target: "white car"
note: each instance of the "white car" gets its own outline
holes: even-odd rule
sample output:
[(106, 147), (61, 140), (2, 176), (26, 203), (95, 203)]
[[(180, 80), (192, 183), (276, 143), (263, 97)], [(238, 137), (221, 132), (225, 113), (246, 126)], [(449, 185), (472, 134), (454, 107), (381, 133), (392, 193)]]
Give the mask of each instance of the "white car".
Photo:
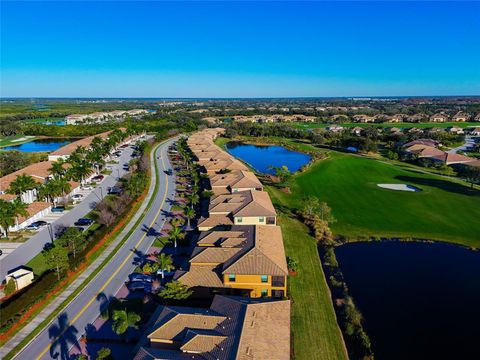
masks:
[(71, 200), (77, 201), (82, 200), (84, 196), (81, 194), (74, 194), (71, 198), (73, 199)]
[(93, 188), (93, 186), (87, 184), (85, 185), (84, 185), (80, 188), (83, 190), (92, 190)]

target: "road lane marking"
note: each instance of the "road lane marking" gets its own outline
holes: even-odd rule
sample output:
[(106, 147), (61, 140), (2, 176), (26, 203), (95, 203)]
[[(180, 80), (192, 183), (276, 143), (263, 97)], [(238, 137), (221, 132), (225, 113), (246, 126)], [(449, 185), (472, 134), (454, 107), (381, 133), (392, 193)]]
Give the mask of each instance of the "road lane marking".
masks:
[[(57, 340), (61, 338), (64, 334), (80, 317), (90, 306), (96, 299), (99, 294), (104, 290), (116, 275), (123, 267), (133, 254), (131, 251), (114, 273), (110, 276), (106, 282), (100, 289), (80, 311), (74, 318), (71, 322), (69, 322), (64, 330), (47, 345), (44, 349), (34, 360), (38, 360), (44, 356), (45, 354)], [(162, 201), (152, 221), (149, 226), (150, 229), (155, 222), (159, 215), (162, 209), (166, 199), (168, 191), (168, 176), (165, 176), (166, 180), (165, 191)], [(146, 231), (134, 247), (137, 248), (147, 235)], [(163, 156), (161, 157), (163, 169), (165, 169), (165, 165), (164, 161)], [(132, 233), (130, 236), (134, 234)], [(147, 216), (147, 214), (144, 215)]]

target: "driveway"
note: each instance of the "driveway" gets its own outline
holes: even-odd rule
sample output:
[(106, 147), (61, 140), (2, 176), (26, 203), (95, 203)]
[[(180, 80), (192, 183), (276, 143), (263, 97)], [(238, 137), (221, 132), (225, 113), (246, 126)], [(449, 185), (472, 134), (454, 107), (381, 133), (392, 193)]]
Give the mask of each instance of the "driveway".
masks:
[[(64, 213), (59, 217), (56, 215), (48, 216), (48, 221), (52, 224), (53, 230), (58, 226), (72, 226), (77, 219), (83, 217), (93, 209), (103, 196), (107, 195), (107, 188), (115, 185), (117, 181), (118, 176), (122, 177), (128, 172), (123, 169), (123, 164), (130, 161), (133, 149), (129, 147), (124, 148), (120, 158), (115, 158), (120, 162), (112, 165), (112, 173), (104, 178), (104, 180), (79, 203), (74, 208), (69, 211)], [(49, 229), (46, 227), (34, 235), (20, 246), (6, 256), (2, 256), (0, 263), (0, 281), (3, 281), (8, 271), (21, 265), (25, 265), (34, 257), (43, 250), (45, 244), (52, 241)], [(50, 217), (53, 221), (50, 222)]]
[(474, 148), (475, 144), (475, 140), (474, 137), (470, 136), (466, 135), (468, 136), (465, 136), (465, 143), (455, 148), (452, 148), (452, 149), (445, 152), (449, 153), (456, 153), (460, 151), (466, 151), (472, 148)]

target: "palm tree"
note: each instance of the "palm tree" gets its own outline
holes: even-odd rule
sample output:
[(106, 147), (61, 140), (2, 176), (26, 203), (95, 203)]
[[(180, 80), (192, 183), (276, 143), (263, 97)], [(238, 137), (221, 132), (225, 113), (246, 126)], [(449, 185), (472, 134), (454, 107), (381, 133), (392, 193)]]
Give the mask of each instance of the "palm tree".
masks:
[(60, 158), (60, 159), (54, 162), (48, 172), (56, 178), (61, 178), (65, 176), (67, 172), (67, 170), (64, 166), (65, 162), (64, 160)]
[(113, 312), (112, 321), (113, 319), (112, 329), (116, 334), (121, 335), (126, 333), (129, 327), (136, 329), (139, 329), (137, 324), (142, 318), (137, 314), (133, 312), (129, 312), (125, 309), (126, 310), (114, 310)]
[(174, 243), (174, 247), (176, 250), (177, 246), (177, 241), (181, 239), (185, 236), (182, 231), (180, 227), (174, 227), (169, 231), (168, 235), (168, 239), (172, 242)]
[(62, 195), (62, 191), (56, 181), (53, 180), (48, 182), (41, 187), (40, 186), (38, 194), (39, 198), (43, 198), (48, 200), (50, 202), (55, 206), (55, 200), (58, 196)]
[(17, 199), (21, 199), (21, 195), (27, 191), (30, 190), (37, 188), (38, 184), (35, 181), (32, 176), (25, 174), (21, 174), (16, 177), (10, 184), (8, 191), (9, 193), (17, 195)]
[(82, 186), (83, 184), (84, 186), (84, 181), (88, 176), (92, 174), (93, 171), (91, 167), (87, 161), (83, 161), (76, 163), (72, 164), (72, 166), (70, 169), (69, 168), (72, 179), (76, 181), (80, 181)]
[(70, 184), (66, 178), (59, 178), (52, 181), (56, 182), (55, 183), (55, 185), (61, 193), (63, 198), (67, 195), (66, 194), (70, 193), (71, 189), (71, 185)]
[(159, 268), (161, 272), (161, 276), (163, 280), (164, 278), (164, 272), (166, 271), (168, 272), (174, 269), (173, 260), (171, 256), (164, 254), (166, 253), (162, 253), (158, 256), (157, 260), (159, 264)]
[(187, 207), (186, 206), (184, 210), (184, 214), (187, 218), (188, 222), (188, 226), (190, 229), (190, 225), (191, 219), (193, 219), (195, 217), (195, 213), (196, 214), (194, 209)]
[(197, 194), (193, 193), (189, 196), (189, 202), (191, 206), (191, 208), (192, 210), (195, 204), (196, 206), (199, 202), (199, 196)]
[(15, 217), (16, 224), (18, 227), (18, 220), (19, 216), (27, 217), (29, 214), (27, 210), (28, 206), (28, 205), (24, 203), (20, 200), (19, 199), (15, 199), (14, 201), (10, 203), (11, 205), (11, 210)]
[(9, 227), (14, 225), (15, 223), (15, 215), (13, 211), (12, 210), (12, 204), (2, 199), (0, 199), (0, 225), (3, 231), (4, 235), (4, 236), (8, 238), (8, 231)]

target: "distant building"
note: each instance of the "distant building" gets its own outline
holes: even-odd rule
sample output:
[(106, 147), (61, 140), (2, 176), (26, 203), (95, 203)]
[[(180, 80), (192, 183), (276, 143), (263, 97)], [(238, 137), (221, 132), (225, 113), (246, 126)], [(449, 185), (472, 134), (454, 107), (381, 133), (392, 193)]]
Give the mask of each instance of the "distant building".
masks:
[(116, 110), (109, 112), (98, 112), (87, 114), (75, 114), (69, 115), (65, 117), (65, 121), (67, 125), (75, 125), (75, 124), (87, 121), (100, 122), (111, 120), (122, 120), (129, 116), (133, 117), (137, 117), (148, 114), (148, 111), (143, 109), (135, 109), (131, 110)]
[(452, 117), (452, 121), (457, 122), (465, 122), (469, 121), (470, 117), (468, 114), (460, 111)]
[(447, 114), (443, 113), (439, 113), (435, 114), (430, 117), (430, 121), (433, 122), (445, 122), (449, 121), (449, 117)]

